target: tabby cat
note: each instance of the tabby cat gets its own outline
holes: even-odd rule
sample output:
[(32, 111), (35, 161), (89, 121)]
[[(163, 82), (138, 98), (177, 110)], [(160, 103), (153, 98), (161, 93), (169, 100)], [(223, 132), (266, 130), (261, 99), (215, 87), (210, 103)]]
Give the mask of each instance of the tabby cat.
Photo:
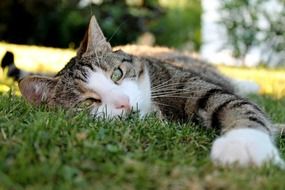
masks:
[(220, 165), (226, 165), (236, 163), (242, 166), (256, 165), (260, 166), (267, 162), (271, 162), (280, 166), (285, 166), (274, 143), (273, 126), (265, 114), (258, 106), (236, 94), (235, 89), (230, 80), (220, 75), (213, 67), (200, 63), (189, 57), (177, 56), (169, 54), (155, 57), (144, 56), (138, 50), (137, 55), (127, 53), (121, 50), (113, 50), (103, 34), (94, 16), (90, 20), (88, 29), (75, 57), (59, 72), (53, 77), (29, 76), (22, 79), (19, 83), (20, 91), (25, 98), (34, 105), (45, 104), (49, 106), (61, 106), (65, 108), (84, 108), (90, 110), (91, 115), (99, 117), (103, 116), (110, 117), (125, 116), (136, 111), (142, 117), (154, 112), (164, 119), (182, 122), (192, 121), (197, 122), (206, 128), (215, 128), (221, 130), (221, 135), (213, 143), (210, 156), (213, 162)]

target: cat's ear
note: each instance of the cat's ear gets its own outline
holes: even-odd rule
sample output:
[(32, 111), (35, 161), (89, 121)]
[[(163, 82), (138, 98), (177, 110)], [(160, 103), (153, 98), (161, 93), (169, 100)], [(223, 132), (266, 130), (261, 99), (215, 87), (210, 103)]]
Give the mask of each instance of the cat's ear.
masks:
[(19, 81), (19, 88), (21, 93), (26, 100), (31, 103), (35, 105), (38, 105), (47, 103), (48, 97), (49, 99), (52, 95), (53, 90), (58, 80), (59, 79), (40, 76), (28, 76)]
[(95, 17), (96, 16), (92, 16), (91, 20), (90, 20), (87, 32), (85, 34), (84, 39), (83, 39), (77, 52), (77, 56), (80, 57), (81, 57), (85, 54), (100, 53), (100, 54), (105, 53), (112, 50), (110, 43), (108, 42), (107, 41)]

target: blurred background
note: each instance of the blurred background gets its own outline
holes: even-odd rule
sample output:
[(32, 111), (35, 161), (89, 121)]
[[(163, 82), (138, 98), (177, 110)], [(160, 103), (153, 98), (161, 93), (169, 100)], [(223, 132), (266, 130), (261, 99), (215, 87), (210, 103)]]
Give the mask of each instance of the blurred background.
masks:
[[(10, 43), (35, 45), (75, 49), (79, 44), (91, 15), (95, 14), (99, 21), (105, 35), (112, 45), (118, 45), (132, 43), (137, 43), (151, 45), (159, 45), (177, 48), (189, 51), (201, 52), (202, 57), (212, 62), (230, 64), (253, 65), (262, 64), (275, 66), (284, 64), (285, 50), (285, 0), (279, 0), (48, 0), (0, 0), (0, 40)], [(237, 61), (231, 58), (238, 58)]]
[(201, 43), (201, 19), (202, 9), (200, 0), (124, 0), (24, 0), (1, 0), (0, 5), (0, 39), (11, 43), (24, 44), (32, 44), (55, 47), (72, 48), (77, 47), (85, 31), (91, 15), (95, 14), (99, 22), (106, 37), (110, 40), (111, 44), (116, 45), (137, 42), (142, 35), (153, 35), (153, 43), (181, 48), (191, 42), (191, 49), (199, 50)]
[[(218, 66), (223, 72), (233, 77), (264, 81), (264, 76), (270, 67), (272, 72), (276, 72), (272, 76), (278, 84), (285, 82), (282, 71), (285, 65), (285, 0), (279, 0), (47, 0), (0, 0), (0, 60), (8, 50), (15, 54), (15, 64), (22, 69), (37, 72), (55, 72), (62, 68), (75, 53), (75, 50), (78, 46), (84, 34), (91, 15), (95, 15), (106, 37), (113, 46), (125, 44), (140, 44), (156, 46), (165, 46), (188, 52), (195, 52), (199, 54), (200, 58), (216, 64), (236, 66), (240, 69)], [(255, 66), (254, 75), (249, 69), (245, 69), (246, 66)], [(0, 77), (5, 75), (3, 71)], [(272, 86), (273, 82), (267, 85)]]

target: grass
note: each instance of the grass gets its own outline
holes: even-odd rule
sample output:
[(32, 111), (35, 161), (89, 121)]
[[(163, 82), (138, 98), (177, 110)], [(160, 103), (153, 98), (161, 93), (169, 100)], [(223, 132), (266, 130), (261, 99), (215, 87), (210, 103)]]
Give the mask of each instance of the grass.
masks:
[[(19, 97), (5, 93), (0, 96), (0, 189), (116, 189), (237, 189), (285, 189), (284, 172), (272, 166), (266, 166), (262, 168), (250, 168), (246, 169), (232, 168), (220, 168), (213, 165), (208, 158), (212, 140), (216, 136), (214, 130), (206, 130), (190, 124), (180, 124), (163, 122), (151, 117), (143, 121), (133, 117), (128, 120), (118, 120), (108, 121), (91, 119), (86, 113), (76, 114), (59, 109), (49, 110), (43, 107), (35, 108), (28, 104)], [(285, 122), (285, 117), (281, 114), (285, 104), (285, 99), (277, 100), (267, 97), (258, 96), (253, 98), (266, 109), (276, 122)], [(285, 153), (285, 140), (279, 137), (277, 141), (284, 157)]]
[[(217, 136), (214, 130), (206, 130), (191, 124), (181, 124), (162, 121), (152, 117), (142, 120), (131, 118), (127, 120), (117, 120), (109, 121), (92, 119), (85, 112), (77, 114), (59, 109), (35, 108), (28, 104), (19, 96), (14, 95), (17, 90), (16, 84), (4, 77), (3, 72), (0, 78), (0, 83), (8, 88), (0, 93), (0, 189), (98, 189), (102, 190), (123, 189), (164, 189), (180, 190), (185, 189), (197, 190), (204, 189), (251, 189), (285, 189), (284, 171), (272, 166), (265, 166), (261, 168), (221, 168), (213, 165), (208, 158), (212, 140)], [(249, 97), (265, 109), (274, 122), (285, 123), (285, 116), (283, 112), (285, 105), (285, 98), (279, 98), (266, 95), (257, 95)], [(278, 136), (277, 143), (281, 151), (282, 157), (285, 158), (285, 137)], [(270, 74), (280, 71), (267, 71), (266, 78), (275, 78), (276, 76)], [(237, 73), (243, 74), (243, 70), (235, 70), (235, 68), (228, 68)]]

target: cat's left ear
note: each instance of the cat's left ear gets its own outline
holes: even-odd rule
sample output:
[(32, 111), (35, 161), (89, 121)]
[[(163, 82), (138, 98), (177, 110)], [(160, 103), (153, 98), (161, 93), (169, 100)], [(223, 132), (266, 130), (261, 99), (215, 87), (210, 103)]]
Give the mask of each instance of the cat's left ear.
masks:
[(54, 88), (57, 83), (58, 79), (54, 78), (39, 76), (28, 76), (19, 81), (19, 88), (21, 93), (26, 100), (31, 103), (35, 105), (45, 104), (52, 95)]
[(77, 52), (77, 56), (80, 57), (81, 57), (85, 54), (92, 54), (96, 53), (100, 54), (105, 53), (112, 50), (110, 43), (108, 42), (107, 41), (94, 15), (92, 17), (89, 23), (88, 29), (85, 35), (83, 40), (82, 40), (79, 48)]

